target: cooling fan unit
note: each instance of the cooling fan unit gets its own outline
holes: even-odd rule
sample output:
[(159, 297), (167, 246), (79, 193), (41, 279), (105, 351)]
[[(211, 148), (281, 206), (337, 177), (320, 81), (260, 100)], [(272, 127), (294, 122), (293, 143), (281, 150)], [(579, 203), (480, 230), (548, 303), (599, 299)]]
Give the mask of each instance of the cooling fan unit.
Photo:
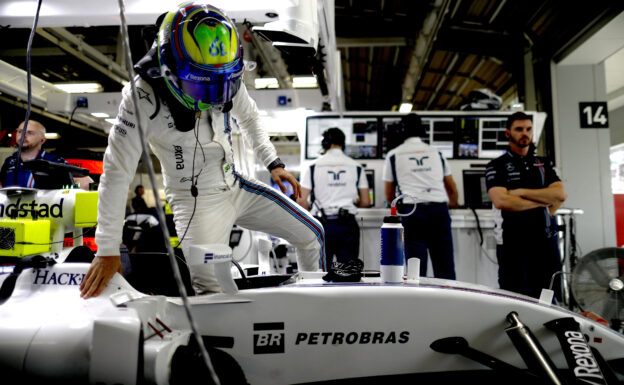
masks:
[(624, 317), (624, 249), (612, 247), (594, 250), (583, 257), (572, 271), (571, 287), (573, 295), (581, 310), (594, 312), (607, 320), (613, 329), (621, 330)]

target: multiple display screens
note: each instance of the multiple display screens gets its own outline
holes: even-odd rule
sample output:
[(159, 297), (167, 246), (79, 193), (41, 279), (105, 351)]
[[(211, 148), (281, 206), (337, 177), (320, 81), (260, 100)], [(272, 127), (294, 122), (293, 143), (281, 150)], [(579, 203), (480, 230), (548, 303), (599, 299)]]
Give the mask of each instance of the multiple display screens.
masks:
[(380, 145), (381, 136), (379, 130), (378, 119), (375, 117), (365, 118), (367, 117), (324, 117), (309, 117), (307, 120), (306, 159), (314, 159), (321, 155), (322, 149), (321, 143), (323, 138), (322, 134), (329, 128), (336, 127), (340, 129), (345, 135), (345, 153), (349, 156), (355, 159), (378, 159), (383, 157), (381, 152)]
[[(495, 158), (503, 154), (508, 143), (505, 133), (506, 115), (478, 116), (459, 115), (455, 116), (431, 116), (421, 115), (422, 122), (426, 129), (426, 134), (421, 140), (439, 149), (447, 159), (484, 159)], [(323, 132), (332, 127), (337, 127), (343, 131), (346, 137), (345, 144), (345, 153), (355, 159), (383, 159), (386, 153), (403, 142), (401, 120), (401, 116), (313, 116), (307, 118), (306, 143), (306, 159), (314, 159), (320, 156), (322, 148), (321, 144)]]

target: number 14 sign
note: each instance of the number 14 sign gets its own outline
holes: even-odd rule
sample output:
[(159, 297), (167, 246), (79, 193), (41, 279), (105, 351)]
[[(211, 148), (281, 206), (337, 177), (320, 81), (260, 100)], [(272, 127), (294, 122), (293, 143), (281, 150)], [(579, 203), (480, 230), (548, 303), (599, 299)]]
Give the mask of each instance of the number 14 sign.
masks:
[(580, 128), (608, 128), (608, 119), (607, 102), (579, 102), (580, 124)]

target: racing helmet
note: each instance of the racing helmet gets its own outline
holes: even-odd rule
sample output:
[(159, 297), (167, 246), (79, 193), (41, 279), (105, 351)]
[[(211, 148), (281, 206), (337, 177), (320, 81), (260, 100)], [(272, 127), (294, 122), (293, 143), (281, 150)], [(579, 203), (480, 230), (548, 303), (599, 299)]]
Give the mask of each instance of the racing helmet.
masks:
[(169, 89), (177, 100), (189, 109), (197, 111), (209, 109), (213, 106), (221, 106), (232, 100), (240, 87), (244, 66), (242, 48), (235, 25), (225, 13), (216, 7), (189, 2), (181, 4), (177, 10), (167, 13), (160, 26), (158, 40), (158, 56), (161, 72)]

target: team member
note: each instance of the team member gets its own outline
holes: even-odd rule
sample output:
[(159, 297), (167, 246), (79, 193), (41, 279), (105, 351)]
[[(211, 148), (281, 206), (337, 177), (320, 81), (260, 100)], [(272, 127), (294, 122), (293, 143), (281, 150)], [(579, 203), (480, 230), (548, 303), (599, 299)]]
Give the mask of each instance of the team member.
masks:
[[(140, 114), (147, 141), (161, 163), (167, 202), (173, 212), (176, 229), (183, 252), (187, 256), (191, 244), (227, 243), (233, 223), (251, 230), (262, 231), (287, 240), (297, 248), (298, 269), (304, 271), (317, 270), (324, 247), (324, 233), (321, 225), (303, 209), (287, 197), (262, 183), (242, 175), (235, 170), (231, 136), (233, 119), (251, 142), (257, 157), (270, 171), (273, 179), (284, 191), (282, 181), (288, 181), (293, 185), (296, 197), (300, 195), (300, 186), (294, 177), (286, 171), (260, 120), (255, 102), (250, 98), (242, 81), (243, 65), (242, 47), (234, 24), (222, 11), (211, 6), (186, 3), (163, 17), (157, 39), (150, 51), (135, 67), (140, 76), (136, 81), (138, 104), (135, 109)], [(142, 152), (130, 85), (126, 86), (116, 123), (110, 134), (104, 161), (104, 170), (99, 187), (98, 225), (96, 235), (98, 252), (81, 286), (81, 295), (86, 298), (98, 295), (113, 275), (121, 270), (119, 247), (121, 238), (125, 196)], [(197, 294), (220, 291), (212, 266), (190, 267), (193, 284)]]
[[(10, 157), (6, 158), (0, 172), (1, 187), (17, 186), (34, 188), (36, 187), (34, 177), (30, 170), (23, 169), (22, 162), (37, 159), (41, 159), (57, 163), (67, 163), (62, 157), (52, 154), (46, 152), (42, 147), (46, 140), (45, 136), (46, 130), (42, 124), (33, 120), (29, 120), (21, 151), (21, 162), (17, 166), (17, 152), (13, 153)], [(17, 144), (21, 140), (22, 132), (24, 128), (24, 121), (18, 127), (15, 133), (17, 136)], [(17, 181), (14, 177), (17, 172)]]
[[(556, 222), (552, 216), (567, 197), (563, 184), (557, 174), (552, 162), (544, 158), (535, 156), (535, 148), (532, 143), (533, 129), (531, 117), (523, 112), (516, 112), (508, 118), (505, 134), (509, 140), (509, 151), (488, 164), (486, 171), (486, 182), (489, 195), (494, 205), (495, 231), (497, 242), (497, 257), (499, 265), (499, 284), (501, 288), (539, 298), (542, 288), (549, 288), (552, 275), (561, 269), (561, 263), (556, 232)], [(556, 286), (555, 293), (560, 287)]]
[(358, 207), (370, 207), (368, 182), (361, 165), (343, 153), (345, 146), (345, 134), (338, 128), (330, 128), (323, 133), (322, 145), (324, 154), (303, 171), (301, 180), (302, 190), (302, 196), (298, 202), (308, 210), (311, 206), (311, 211), (317, 218), (321, 218), (326, 234), (326, 266), (331, 266), (334, 256), (338, 262), (345, 263), (358, 258), (360, 237), (359, 228), (355, 216), (357, 212), (356, 201)]
[(416, 203), (416, 208), (413, 214), (403, 218), (405, 253), (406, 258), (420, 258), (420, 275), (425, 277), (427, 270), (427, 250), (431, 258), (435, 278), (455, 279), (455, 274), (450, 214), (448, 207), (456, 207), (458, 194), (448, 163), (441, 152), (419, 139), (427, 134), (419, 116), (413, 113), (405, 116), (402, 120), (404, 143), (389, 152), (386, 157), (383, 174), (386, 198), (389, 203), (394, 199), (396, 189), (401, 194), (409, 194)]
[(143, 197), (144, 193), (145, 193), (144, 186), (138, 184), (135, 188), (135, 197), (131, 201), (132, 208), (134, 213), (144, 214), (149, 213), (149, 209)]

